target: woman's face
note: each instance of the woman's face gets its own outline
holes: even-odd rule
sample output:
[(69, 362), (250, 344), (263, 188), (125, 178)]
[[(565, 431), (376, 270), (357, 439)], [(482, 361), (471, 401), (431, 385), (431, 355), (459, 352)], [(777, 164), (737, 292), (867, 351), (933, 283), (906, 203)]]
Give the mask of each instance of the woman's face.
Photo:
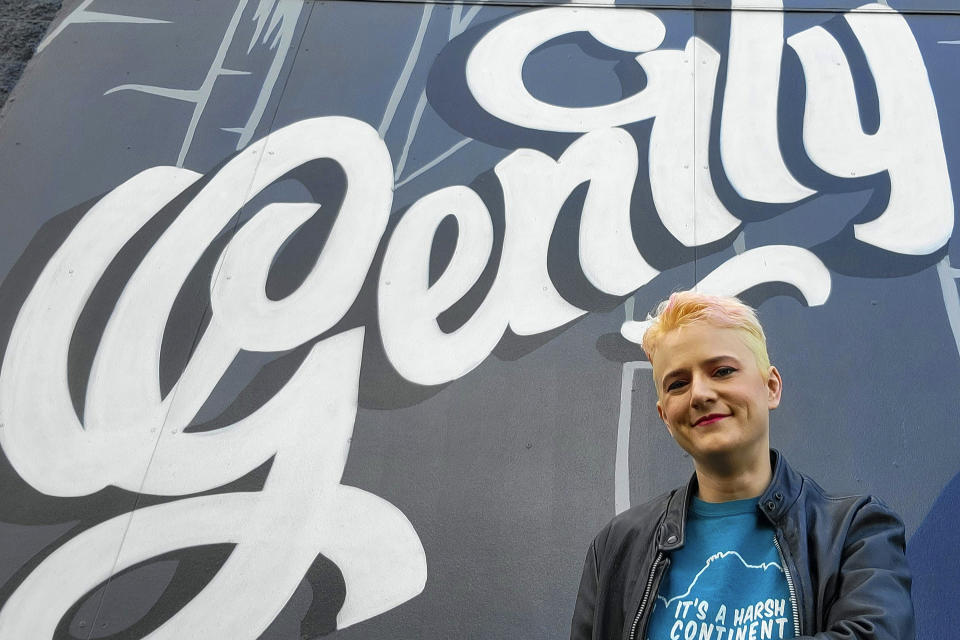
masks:
[(702, 322), (671, 331), (664, 336), (654, 355), (652, 364), (658, 392), (657, 408), (671, 435), (698, 463), (717, 457), (767, 455), (769, 444), (769, 411), (779, 405), (782, 383), (779, 372), (772, 365), (767, 372), (759, 371), (753, 352), (746, 346), (738, 329), (721, 328)]

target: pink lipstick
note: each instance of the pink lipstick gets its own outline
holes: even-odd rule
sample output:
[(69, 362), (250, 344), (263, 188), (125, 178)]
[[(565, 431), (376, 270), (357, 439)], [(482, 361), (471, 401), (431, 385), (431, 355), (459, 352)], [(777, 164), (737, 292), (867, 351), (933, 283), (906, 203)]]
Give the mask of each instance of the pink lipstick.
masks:
[(693, 426), (703, 426), (711, 424), (716, 422), (728, 416), (728, 414), (711, 414), (702, 417), (695, 422)]

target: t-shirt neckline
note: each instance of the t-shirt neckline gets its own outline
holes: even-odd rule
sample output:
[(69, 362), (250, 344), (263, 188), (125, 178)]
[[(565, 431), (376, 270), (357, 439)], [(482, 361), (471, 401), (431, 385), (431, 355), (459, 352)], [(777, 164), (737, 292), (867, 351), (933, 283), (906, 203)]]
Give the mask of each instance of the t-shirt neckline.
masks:
[(704, 501), (695, 496), (692, 498), (691, 509), (697, 516), (710, 517), (720, 517), (753, 513), (756, 511), (757, 497), (716, 503)]

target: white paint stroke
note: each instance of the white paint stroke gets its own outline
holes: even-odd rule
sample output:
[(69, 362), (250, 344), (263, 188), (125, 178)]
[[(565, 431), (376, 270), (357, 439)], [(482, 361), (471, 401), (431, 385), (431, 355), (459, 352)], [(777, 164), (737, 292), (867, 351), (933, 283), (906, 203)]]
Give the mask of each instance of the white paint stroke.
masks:
[[(436, 385), (461, 377), (479, 365), (492, 351), (508, 326), (510, 308), (491, 291), (480, 307), (464, 325), (449, 333), (442, 330), (436, 320), (439, 315), (467, 293), (483, 272), (493, 246), (493, 227), (487, 207), (474, 191), (464, 186), (451, 186), (424, 196), (409, 208), (393, 232), (384, 257), (377, 289), (378, 313), (382, 343), (392, 365), (407, 380), (423, 385)], [(437, 228), (450, 215), (456, 219), (458, 232), (456, 246), (447, 266), (434, 283), (429, 283), (430, 248)]]
[[(0, 409), (4, 426), (0, 431), (0, 446), (20, 477), (39, 491), (54, 496), (88, 495), (109, 484), (111, 463), (144, 469), (156, 438), (143, 442), (143, 452), (129, 452), (118, 462), (112, 455), (97, 463), (88, 459), (97, 451), (99, 435), (85, 430), (75, 414), (66, 377), (69, 344), (78, 318), (113, 257), (142, 226), (181, 191), (201, 177), (198, 173), (170, 167), (156, 167), (137, 174), (106, 195), (84, 215), (66, 240), (48, 262), (19, 311), (0, 371)], [(36, 389), (44, 389), (44, 402), (36, 402)], [(141, 482), (134, 472), (130, 485), (135, 489)], [(119, 447), (131, 447), (131, 435)]]
[[(293, 593), (319, 553), (336, 563), (344, 578), (347, 596), (336, 620), (339, 629), (382, 613), (422, 592), (428, 571), (422, 546), (412, 525), (395, 506), (365, 491), (340, 484), (356, 413), (363, 329), (354, 329), (316, 344), (287, 387), (293, 387), (291, 404), (283, 437), (275, 441), (276, 457), (263, 490), (189, 498), (120, 515), (77, 535), (54, 552), (29, 574), (0, 610), (0, 636), (13, 638), (52, 637), (61, 618), (74, 604), (112, 574), (171, 551), (203, 545), (230, 543), (235, 545), (227, 561), (195, 597), (146, 638), (151, 640), (212, 637), (255, 638), (269, 625)], [(124, 543), (116, 560), (113, 551), (123, 539)]]
[(398, 180), (405, 166), (411, 145), (414, 139), (427, 103), (426, 91), (423, 90), (419, 98), (410, 123), (404, 145), (394, 173), (394, 179)]
[[(385, 352), (394, 368), (408, 380), (425, 385), (442, 384), (466, 374), (485, 360), (508, 327), (518, 335), (534, 335), (565, 325), (587, 312), (564, 299), (555, 288), (547, 268), (548, 245), (561, 207), (578, 186), (588, 182), (579, 234), (579, 260), (586, 278), (601, 291), (623, 296), (652, 279), (659, 273), (644, 260), (633, 238), (630, 222), (630, 199), (638, 168), (637, 149), (632, 137), (623, 129), (606, 129), (589, 132), (570, 145), (557, 160), (533, 149), (518, 149), (494, 167), (503, 189), (504, 217), (503, 249), (494, 282), (476, 313), (456, 331), (446, 332), (440, 329), (436, 318), (470, 290), (490, 260), (491, 215), (474, 191), (462, 186), (449, 187), (422, 197), (402, 216), (385, 253), (378, 289), (378, 315)], [(458, 222), (457, 244), (451, 262), (433, 285), (429, 281), (429, 256), (436, 228), (450, 215)]]
[[(281, 351), (293, 348), (324, 332), (337, 323), (356, 298), (386, 227), (392, 201), (392, 175), (389, 155), (384, 144), (369, 125), (350, 118), (326, 117), (299, 122), (272, 133), (263, 149), (270, 159), (301, 154), (301, 159), (327, 157), (338, 162), (350, 184), (321, 253), (306, 279), (297, 290), (280, 300), (270, 300), (266, 294), (266, 283), (274, 257), (289, 237), (310, 214), (313, 204), (278, 203), (259, 213), (235, 235), (222, 254), (220, 276), (211, 289), (211, 309), (222, 321), (228, 333), (240, 342), (246, 350)], [(256, 173), (269, 172), (275, 180), (281, 168), (265, 162)], [(299, 215), (290, 216), (292, 207), (299, 208)]]
[[(528, 196), (531, 207), (547, 205), (558, 210), (577, 184), (589, 179), (589, 185), (583, 205), (578, 240), (578, 255), (583, 272), (589, 282), (600, 291), (617, 296), (629, 294), (653, 279), (660, 272), (647, 262), (640, 252), (633, 237), (630, 209), (632, 194), (638, 171), (638, 152), (635, 141), (625, 130), (615, 128), (594, 131), (582, 136), (566, 149), (558, 162), (542, 162), (543, 169), (550, 167), (557, 173), (553, 182), (544, 184), (541, 193)], [(525, 181), (527, 190), (542, 183), (542, 177), (529, 175)], [(538, 168), (531, 167), (526, 171), (535, 172)]]
[(745, 237), (744, 231), (742, 229), (734, 239), (733, 246), (735, 253), (739, 255), (745, 252), (746, 248)]
[[(736, 295), (759, 284), (779, 282), (789, 284), (797, 288), (809, 306), (823, 305), (829, 297), (831, 289), (831, 279), (830, 272), (818, 257), (807, 249), (788, 245), (768, 245), (748, 250), (727, 260), (696, 284), (694, 290), (717, 295)], [(652, 322), (649, 318), (643, 321), (626, 321), (621, 328), (621, 334), (628, 340), (637, 344), (641, 343), (643, 334)]]
[[(614, 473), (614, 499), (615, 513), (619, 514), (631, 507), (629, 449), (632, 413), (633, 384), (637, 370), (652, 370), (652, 364), (647, 361), (624, 362), (622, 367), (616, 453)], [(633, 314), (627, 314), (631, 319)]]
[(649, 170), (651, 191), (656, 211), (667, 230), (685, 246), (698, 246), (721, 239), (739, 227), (741, 222), (728, 211), (715, 192), (709, 162), (709, 144), (714, 94), (721, 56), (707, 43), (694, 36), (688, 40), (685, 50), (658, 50), (641, 56), (651, 85), (666, 86), (673, 82), (672, 90), (664, 95), (662, 111), (655, 117), (649, 143)]
[[(273, 440), (285, 431), (285, 421), (274, 414), (286, 405), (277, 397), (235, 425), (200, 434), (183, 432), (240, 349), (274, 351), (291, 349), (331, 327), (356, 296), (389, 217), (392, 173), (386, 148), (370, 126), (345, 117), (307, 119), (279, 130), (234, 157), (211, 178), (151, 248), (125, 286), (106, 325), (91, 368), (83, 424), (77, 420), (66, 384), (66, 358), (74, 327), (88, 297), (120, 248), (173, 196), (199, 177), (195, 173), (168, 167), (145, 171), (107, 195), (87, 213), (41, 274), (17, 317), (0, 375), (0, 400), (5, 428), (0, 431), (0, 443), (20, 477), (48, 495), (87, 495), (108, 485), (160, 495), (184, 495), (220, 486), (269, 459)], [(170, 308), (191, 268), (241, 207), (274, 180), (298, 166), (322, 156), (339, 161), (351, 184), (321, 256), (300, 288), (280, 301), (265, 300), (264, 285), (269, 252), (282, 240), (263, 231), (263, 225), (286, 228), (280, 216), (302, 216), (305, 205), (268, 207), (251, 220), (258, 234), (240, 232), (224, 250), (219, 265), (222, 275), (211, 289), (213, 316), (175, 388), (163, 398), (159, 386), (159, 349)], [(31, 387), (47, 389), (48, 401), (36, 403)], [(162, 428), (172, 435), (157, 445), (155, 432)], [(149, 464), (158, 471), (144, 481), (141, 471)]]
[[(493, 230), (488, 209), (476, 193), (464, 186), (448, 187), (420, 198), (401, 218), (386, 249), (378, 286), (378, 315), (385, 352), (392, 365), (405, 379), (424, 385), (436, 385), (461, 377), (478, 366), (490, 353), (508, 327), (518, 335), (534, 335), (565, 325), (587, 312), (565, 300), (555, 288), (547, 268), (548, 245), (561, 207), (578, 185), (589, 182), (581, 219), (579, 257), (585, 275), (599, 290), (621, 296), (634, 290), (659, 273), (646, 263), (635, 244), (630, 227), (629, 204), (638, 164), (636, 147), (630, 135), (621, 129), (607, 129), (588, 133), (569, 146), (558, 160), (532, 149), (518, 149), (494, 167), (504, 193), (504, 224), (503, 247), (497, 274), (485, 299), (471, 318), (456, 331), (443, 332), (436, 318), (470, 290), (489, 262)], [(447, 216), (455, 216), (458, 226), (457, 243), (448, 267), (432, 285), (429, 281), (429, 255), (436, 229)]]
[[(261, 43), (266, 45), (272, 33), (273, 39), (269, 45), (269, 49), (275, 49), (282, 38), (287, 15), (283, 5), (298, 4), (303, 3), (289, 0), (260, 0), (254, 12), (253, 21), (257, 23), (247, 48), (247, 54), (251, 53), (258, 40), (262, 36)], [(300, 15), (298, 10), (295, 15)]]
[[(261, 120), (290, 50), (298, 21), (305, 3), (300, 0), (260, 0), (256, 14), (257, 26), (248, 48), (248, 54), (252, 51), (259, 34), (263, 32), (263, 43), (266, 43), (270, 33), (274, 33), (274, 38), (268, 47), (275, 52), (253, 108), (244, 126), (237, 131), (240, 135), (236, 147), (237, 151), (244, 148), (252, 139)], [(268, 15), (272, 16), (266, 27)]]
[(462, 34), (474, 19), (483, 6), (482, 2), (477, 4), (473, 4), (461, 18), (463, 2), (458, 0), (455, 4), (452, 11), (448, 39), (450, 40)]
[[(631, 136), (620, 128), (592, 131), (572, 143), (557, 160), (533, 149), (518, 149), (494, 167), (504, 193), (504, 241), (497, 274), (484, 301), (468, 322), (452, 333), (441, 330), (436, 318), (470, 290), (490, 259), (490, 214), (475, 192), (459, 185), (428, 194), (412, 205), (399, 222), (386, 250), (378, 287), (378, 315), (384, 347), (391, 364), (407, 381), (434, 386), (461, 377), (480, 364), (490, 353), (508, 326), (518, 335), (542, 333), (571, 322), (587, 312), (565, 300), (556, 289), (546, 267), (549, 243), (561, 206), (581, 184), (588, 183), (581, 218), (578, 255), (584, 275), (599, 291), (624, 296), (652, 279), (659, 273), (644, 260), (633, 238), (630, 220), (630, 200), (638, 169), (637, 147)], [(436, 229), (447, 216), (454, 216), (458, 223), (457, 245), (450, 263), (435, 283), (429, 284), (429, 254)]]
[[(421, 93), (409, 126), (401, 155), (395, 171), (395, 180), (399, 180), (406, 163), (409, 151), (417, 135), (426, 103), (426, 92), (424, 88)], [(459, 35), (468, 27), (481, 8), (480, 4), (470, 7), (465, 16), (461, 17), (462, 7), (462, 2), (457, 2), (454, 6), (451, 13), (449, 36), (450, 40)], [(380, 135), (386, 135), (384, 130)]]
[(404, 94), (420, 54), (425, 33), (434, 7), (434, 3), (425, 3), (423, 9), (421, 19), (415, 38), (390, 97), (378, 130), (379, 136), (384, 137), (391, 124), (400, 101)]
[(103, 23), (126, 24), (170, 24), (171, 21), (118, 14), (90, 11), (86, 10), (94, 0), (84, 0), (78, 7), (61, 21), (59, 25), (50, 32), (39, 44), (36, 48), (37, 54), (60, 35), (64, 29), (73, 24), (88, 24)]
[(960, 44), (960, 40), (942, 40), (937, 42), (939, 43), (937, 44), (943, 44), (956, 45)]
[(772, 282), (782, 282), (796, 287), (809, 306), (823, 305), (829, 297), (831, 286), (830, 272), (818, 257), (807, 249), (788, 245), (767, 245), (752, 249), (727, 260), (700, 281), (695, 288), (699, 291), (720, 295), (735, 295), (757, 285)]
[(542, 131), (583, 132), (649, 119), (659, 112), (663, 95), (672, 85), (672, 77), (667, 85), (649, 82), (643, 90), (618, 102), (600, 106), (573, 108), (546, 103), (534, 97), (524, 85), (522, 70), (524, 61), (537, 47), (566, 34), (586, 31), (603, 44), (618, 50), (639, 53), (656, 49), (664, 39), (665, 27), (657, 16), (645, 10), (613, 11), (599, 7), (551, 7), (521, 14), (496, 26), (474, 47), (467, 60), (466, 73), (468, 87), (480, 106), (491, 115), (516, 125)]
[(630, 320), (634, 319), (634, 313), (636, 301), (635, 296), (629, 296), (624, 302), (624, 308), (625, 320)]
[(874, 134), (863, 133), (851, 69), (840, 44), (822, 27), (812, 27), (787, 39), (800, 58), (806, 82), (806, 101), (802, 136), (808, 156), (819, 167), (838, 177), (857, 177), (887, 172), (891, 190), (886, 208), (874, 220), (853, 225), (856, 239), (888, 251), (909, 255), (925, 255), (936, 251), (949, 240), (954, 224), (953, 196), (935, 101), (921, 53), (910, 28), (903, 16), (879, 4), (865, 5), (873, 14), (849, 12), (844, 17), (862, 47), (877, 89), (880, 117), (879, 130)]
[(227, 52), (235, 34), (248, 0), (240, 0), (223, 37), (210, 67), (200, 87), (195, 90), (174, 89), (136, 84), (127, 84), (116, 87), (107, 91), (104, 95), (124, 90), (132, 90), (192, 102), (195, 106), (184, 138), (178, 156), (176, 166), (182, 167), (192, 142), (199, 121), (208, 101), (215, 83), (218, 78), (223, 75), (235, 75), (247, 73), (224, 68), (223, 65)]
[(462, 0), (456, 0), (453, 5), (451, 11), (450, 27), (448, 34), (448, 40), (452, 40), (454, 37), (454, 31), (458, 27), (461, 20), (462, 10)]
[(449, 157), (472, 141), (472, 138), (465, 138), (452, 146), (437, 157), (414, 171), (405, 178), (394, 185), (394, 189), (396, 190), (428, 171)]
[[(505, 228), (501, 261), (502, 272), (514, 274), (509, 278), (500, 278), (497, 292), (508, 299), (511, 329), (519, 335), (532, 335), (543, 332), (550, 326), (559, 326), (583, 315), (586, 311), (565, 300), (556, 289), (547, 266), (549, 243), (560, 211), (569, 194), (585, 181), (590, 181), (581, 219), (586, 227), (605, 229), (595, 219), (611, 212), (610, 220), (629, 216), (629, 196), (636, 174), (636, 150), (628, 145), (616, 145), (618, 132), (608, 131), (581, 138), (569, 146), (558, 160), (533, 149), (518, 149), (496, 165), (495, 172), (500, 181), (503, 194)], [(611, 154), (618, 159), (602, 163), (591, 163), (608, 142), (615, 142)], [(619, 247), (605, 246), (607, 252), (616, 252)], [(596, 271), (585, 267), (583, 271)]]
[[(304, 5), (300, 0), (260, 0), (252, 19), (257, 23), (247, 49), (249, 55), (259, 38), (274, 54), (259, 91), (253, 107), (244, 125), (240, 127), (221, 127), (221, 130), (238, 134), (237, 150), (244, 148), (252, 138), (262, 118), (291, 47), (298, 19)], [(205, 109), (215, 83), (219, 77), (233, 75), (252, 75), (247, 71), (241, 71), (224, 68), (223, 62), (236, 34), (242, 15), (249, 1), (243, 0), (238, 4), (207, 73), (198, 89), (179, 89), (140, 84), (124, 84), (108, 90), (104, 95), (120, 91), (135, 91), (195, 104), (187, 130), (178, 155), (177, 166), (183, 166), (201, 116)]]
[[(258, 410), (232, 425), (197, 434), (184, 430), (240, 350), (285, 350), (326, 330), (315, 323), (335, 323), (356, 296), (390, 215), (392, 173), (389, 154), (373, 127), (354, 119), (333, 117), (305, 120), (276, 131), (233, 158), (212, 177), (154, 244), (124, 287), (105, 328), (91, 370), (82, 425), (74, 412), (66, 377), (68, 349), (78, 318), (115, 255), (164, 205), (200, 177), (194, 172), (166, 166), (144, 171), (105, 196), (80, 221), (43, 270), (17, 316), (0, 373), (0, 446), (23, 479), (49, 495), (86, 495), (110, 484), (143, 494), (188, 495), (220, 487), (273, 458), (263, 491), (190, 498), (118, 516), (73, 538), (35, 568), (0, 610), (0, 637), (51, 637), (60, 619), (79, 599), (117, 572), (170, 551), (205, 544), (235, 544), (229, 559), (200, 593), (148, 638), (256, 637), (274, 620), (320, 552), (338, 565), (344, 577), (347, 595), (337, 617), (338, 629), (379, 614), (421, 593), (426, 581), (426, 559), (416, 531), (398, 508), (364, 491), (340, 484), (355, 420), (364, 329), (353, 329), (316, 343), (288, 382)], [(240, 206), (289, 170), (321, 156), (339, 162), (351, 186), (317, 264), (300, 287), (281, 301), (266, 301), (264, 286), (271, 259), (290, 235), (318, 206), (312, 203), (274, 203), (259, 211), (222, 252), (211, 291), (211, 321), (174, 389), (162, 400), (157, 375), (164, 326), (183, 280)], [(37, 388), (43, 388), (46, 400), (37, 402)]]
[(937, 264), (936, 268), (941, 288), (945, 309), (957, 349), (960, 355), (960, 293), (957, 280), (960, 276), (960, 272), (956, 269), (951, 268), (949, 255), (945, 255)]
[(732, 186), (743, 199), (772, 203), (791, 203), (816, 193), (797, 181), (787, 167), (780, 151), (777, 119), (783, 37), (782, 0), (733, 0), (730, 15), (730, 38), (726, 79), (720, 125), (720, 150), (724, 170)]

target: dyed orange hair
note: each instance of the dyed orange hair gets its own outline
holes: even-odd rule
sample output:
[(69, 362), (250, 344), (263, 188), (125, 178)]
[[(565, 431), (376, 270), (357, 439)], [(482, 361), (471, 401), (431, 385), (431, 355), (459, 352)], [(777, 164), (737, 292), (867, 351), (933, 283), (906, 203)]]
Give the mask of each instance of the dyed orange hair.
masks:
[(767, 351), (765, 335), (754, 309), (735, 297), (711, 295), (690, 290), (672, 293), (669, 298), (658, 305), (651, 319), (652, 323), (643, 335), (641, 346), (651, 361), (664, 336), (671, 331), (699, 322), (705, 322), (720, 328), (731, 328), (737, 330), (745, 344), (753, 353), (760, 372), (766, 379), (770, 366), (770, 359)]

